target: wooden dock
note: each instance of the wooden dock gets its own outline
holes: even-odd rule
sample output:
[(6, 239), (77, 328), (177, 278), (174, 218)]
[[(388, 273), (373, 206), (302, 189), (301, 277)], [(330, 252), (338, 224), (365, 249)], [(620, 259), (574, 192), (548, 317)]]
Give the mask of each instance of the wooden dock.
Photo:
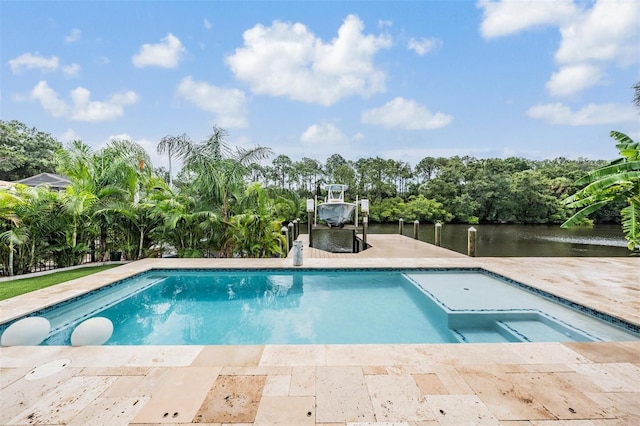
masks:
[[(458, 258), (467, 256), (457, 252), (408, 237), (397, 234), (367, 234), (367, 242), (371, 247), (359, 253), (333, 253), (309, 247), (308, 234), (300, 234), (297, 240), (303, 242), (303, 253), (305, 258), (356, 258), (360, 259), (373, 258)], [(291, 252), (288, 256), (292, 257)]]

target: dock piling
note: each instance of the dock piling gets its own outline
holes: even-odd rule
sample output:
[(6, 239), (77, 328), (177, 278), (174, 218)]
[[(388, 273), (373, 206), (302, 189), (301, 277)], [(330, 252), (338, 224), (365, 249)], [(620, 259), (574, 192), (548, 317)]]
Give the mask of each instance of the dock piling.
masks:
[(286, 247), (282, 247), (283, 255), (283, 257), (287, 257), (288, 249), (289, 236), (288, 235), (288, 228), (285, 226), (284, 225), (281, 229), (281, 234), (285, 236), (286, 243), (285, 244), (287, 245), (287, 249), (284, 248)]
[(476, 255), (476, 247), (477, 231), (474, 227), (470, 227), (468, 230), (468, 256), (473, 257), (477, 256)]
[(293, 222), (289, 222), (288, 227), (288, 250), (291, 250), (293, 246), (293, 242), (295, 238), (294, 235), (294, 226)]
[(438, 222), (438, 223), (435, 224), (435, 245), (437, 246), (441, 246), (441, 236), (442, 224)]
[(413, 238), (417, 240), (418, 238), (419, 240), (419, 222), (420, 221), (416, 220), (414, 222), (414, 233)]

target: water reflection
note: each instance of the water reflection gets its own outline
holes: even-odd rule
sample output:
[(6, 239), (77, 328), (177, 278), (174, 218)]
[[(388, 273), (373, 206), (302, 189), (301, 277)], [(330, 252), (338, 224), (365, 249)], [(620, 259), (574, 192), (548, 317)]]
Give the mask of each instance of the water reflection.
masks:
[[(591, 227), (582, 227), (563, 229), (556, 225), (503, 225), (482, 224), (473, 226), (477, 229), (477, 256), (482, 257), (578, 257), (582, 256), (607, 257), (630, 256), (620, 225), (595, 225)], [(471, 226), (464, 224), (443, 224), (442, 229), (442, 246), (466, 254), (467, 250), (467, 229)], [(434, 224), (420, 224), (419, 239), (433, 244), (435, 240)], [(390, 224), (370, 224), (369, 233), (390, 234), (398, 232), (398, 225)], [(411, 237), (414, 228), (405, 226), (405, 235)]]

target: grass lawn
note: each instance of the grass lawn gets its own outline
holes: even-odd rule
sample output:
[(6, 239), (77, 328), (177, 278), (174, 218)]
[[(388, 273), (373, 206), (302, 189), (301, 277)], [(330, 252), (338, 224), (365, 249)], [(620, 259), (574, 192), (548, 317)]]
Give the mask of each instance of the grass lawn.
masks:
[(4, 300), (12, 297), (57, 284), (92, 274), (115, 267), (120, 265), (100, 265), (102, 266), (87, 267), (53, 273), (45, 275), (29, 278), (24, 278), (10, 281), (0, 282), (0, 300)]

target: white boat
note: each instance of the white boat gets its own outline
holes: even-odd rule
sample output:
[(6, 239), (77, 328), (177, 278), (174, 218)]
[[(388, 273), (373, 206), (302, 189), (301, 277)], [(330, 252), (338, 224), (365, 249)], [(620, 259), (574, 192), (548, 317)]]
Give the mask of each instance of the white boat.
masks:
[(329, 184), (324, 186), (324, 188), (327, 192), (327, 196), (324, 201), (317, 206), (319, 219), (325, 222), (330, 226), (342, 226), (346, 223), (351, 222), (353, 215), (356, 210), (356, 203), (349, 203), (344, 201), (344, 194), (348, 187), (347, 185), (341, 184)]

